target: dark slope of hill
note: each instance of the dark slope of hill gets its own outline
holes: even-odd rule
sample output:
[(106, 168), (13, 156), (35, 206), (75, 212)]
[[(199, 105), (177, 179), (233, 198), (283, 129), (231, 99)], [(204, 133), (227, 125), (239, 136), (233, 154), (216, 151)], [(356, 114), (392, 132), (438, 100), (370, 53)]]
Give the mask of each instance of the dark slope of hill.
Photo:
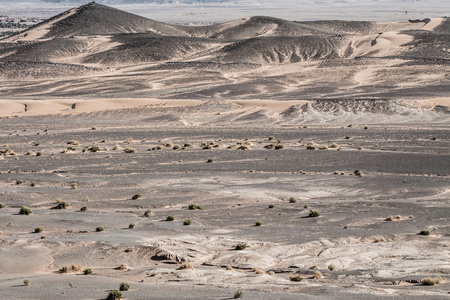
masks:
[(117, 9), (94, 3), (90, 3), (77, 8), (75, 13), (68, 16), (55, 23), (51, 26), (50, 31), (44, 36), (45, 38), (62, 37), (66, 37), (76, 35), (106, 35), (123, 33), (152, 32), (162, 35), (181, 35), (184, 33), (179, 30), (177, 26), (163, 23), (155, 21)]
[(330, 32), (345, 34), (368, 34), (372, 32), (376, 27), (376, 23), (372, 22), (364, 21), (348, 21), (334, 20), (330, 21), (326, 20), (327, 21), (318, 21), (300, 22), (297, 23), (301, 24), (320, 28), (323, 30), (327, 30)]
[(96, 63), (109, 64), (126, 63), (153, 62), (170, 60), (175, 59), (181, 59), (218, 46), (221, 44), (214, 40), (198, 38), (174, 37), (156, 37), (146, 34), (124, 34), (113, 37), (113, 41), (120, 43), (121, 45), (113, 48), (106, 51), (87, 56), (84, 60), (85, 63)]
[(243, 62), (279, 64), (280, 63), (292, 63), (311, 60), (337, 57), (338, 54), (336, 50), (342, 39), (338, 37), (301, 36), (299, 37), (265, 37), (249, 39), (244, 41), (237, 42), (222, 49), (224, 61), (239, 61)]
[[(30, 62), (0, 61), (0, 76), (9, 80), (14, 79), (12, 80), (28, 79), (32, 78), (37, 79), (42, 79), (68, 77), (79, 76), (89, 74), (100, 71), (100, 69), (71, 64), (66, 64), (58, 63), (58, 64), (46, 62)], [(7, 93), (4, 89), (2, 92)]]

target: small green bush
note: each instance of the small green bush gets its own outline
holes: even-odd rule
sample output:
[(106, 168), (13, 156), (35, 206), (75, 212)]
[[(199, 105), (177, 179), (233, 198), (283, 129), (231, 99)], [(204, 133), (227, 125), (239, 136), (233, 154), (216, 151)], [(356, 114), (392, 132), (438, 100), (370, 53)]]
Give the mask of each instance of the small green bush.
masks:
[(93, 146), (87, 149), (90, 151), (93, 152), (99, 152), (100, 151), (100, 147), (96, 146)]
[(170, 215), (166, 217), (166, 221), (174, 221), (175, 217), (171, 215)]
[(263, 222), (261, 221), (257, 221), (255, 224), (255, 226), (262, 226)]
[(5, 208), (5, 204), (4, 203), (0, 203), (0, 209), (1, 209)]
[(318, 217), (321, 215), (316, 211), (310, 210), (309, 217)]
[(143, 196), (139, 193), (135, 194), (132, 198), (132, 200), (136, 200), (141, 198)]
[(19, 212), (19, 214), (24, 215), (29, 215), (33, 213), (33, 212), (29, 207), (23, 206), (22, 206)]
[(293, 197), (292, 196), (289, 200), (290, 203), (296, 203), (297, 202), (297, 198)]
[(304, 206), (304, 208), (310, 208), (310, 206), (307, 202)]
[(303, 277), (299, 275), (294, 276), (289, 277), (290, 279), (290, 281), (301, 282), (303, 279)]
[(151, 214), (151, 210), (149, 209), (147, 209), (144, 214), (144, 216), (149, 217)]
[(235, 250), (243, 250), (248, 246), (244, 243), (239, 243), (235, 246)]
[(127, 153), (137, 153), (137, 150), (133, 148), (129, 147), (128, 146), (125, 150), (124, 148), (124, 152)]
[(36, 187), (36, 183), (35, 182), (31, 183), (30, 187), (31, 186), (32, 187)]
[(29, 279), (25, 279), (23, 282), (26, 286), (30, 286), (30, 280)]
[(65, 201), (60, 201), (55, 208), (58, 209), (65, 209), (69, 207), (71, 205), (67, 202)]
[(65, 149), (68, 151), (76, 151), (76, 148), (72, 146), (70, 146)]
[(418, 233), (421, 235), (425, 235), (426, 236), (430, 235), (430, 232), (427, 230), (423, 230)]
[(123, 297), (121, 292), (120, 291), (116, 289), (117, 290), (114, 290), (110, 292), (109, 293), (106, 299), (107, 300), (119, 300), (123, 298), (121, 297)]
[(424, 285), (430, 286), (442, 283), (443, 279), (442, 277), (437, 277), (435, 278), (424, 278), (421, 280), (421, 284)]
[(21, 180), (16, 180), (16, 184), (18, 185), (23, 183), (23, 181)]
[(273, 136), (269, 136), (268, 139), (270, 141), (274, 139), (274, 137)]
[(284, 146), (282, 144), (278, 144), (274, 146), (276, 147), (273, 149), (277, 150), (284, 149)]
[(126, 282), (122, 282), (120, 285), (120, 291), (128, 291), (130, 288), (130, 284)]
[(176, 145), (172, 147), (174, 148), (172, 149), (176, 150), (180, 148), (178, 145)]
[(202, 206), (198, 205), (194, 203), (190, 203), (192, 204), (189, 204), (189, 210), (203, 210)]
[(83, 271), (84, 275), (88, 275), (92, 274), (92, 270), (89, 268), (88, 268)]
[(86, 211), (89, 209), (85, 206), (84, 206), (80, 208), (80, 211)]
[(335, 270), (335, 266), (333, 264), (329, 264), (331, 265), (328, 265), (328, 269), (331, 271)]
[(43, 154), (40, 152), (38, 152), (37, 151), (36, 156), (41, 156)]
[(96, 229), (96, 232), (100, 232), (104, 231), (104, 228), (102, 226), (98, 226)]
[(215, 160), (212, 159), (209, 159), (208, 158), (207, 163), (211, 163)]
[(269, 207), (267, 208), (274, 208), (274, 205), (273, 204), (269, 204)]
[(234, 295), (234, 298), (242, 298), (244, 293), (242, 290), (237, 290)]
[(184, 221), (183, 224), (184, 225), (191, 225), (192, 223), (193, 222), (189, 219), (188, 219)]
[(36, 229), (35, 227), (34, 233), (42, 233), (44, 231), (43, 227), (37, 227)]
[(134, 229), (135, 228), (135, 224), (134, 223), (130, 223), (128, 228), (130, 229)]

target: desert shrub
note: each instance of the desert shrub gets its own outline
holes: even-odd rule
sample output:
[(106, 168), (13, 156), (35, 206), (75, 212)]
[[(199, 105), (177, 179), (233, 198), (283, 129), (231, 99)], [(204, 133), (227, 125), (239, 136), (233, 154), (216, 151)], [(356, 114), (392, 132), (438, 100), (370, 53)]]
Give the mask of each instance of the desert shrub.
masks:
[(35, 141), (34, 146), (39, 146), (41, 144), (38, 142), (36, 142)]
[(180, 264), (179, 265), (179, 269), (181, 270), (188, 269), (192, 269), (192, 270), (194, 269), (193, 265), (189, 262), (185, 262), (187, 261), (184, 262)]
[(267, 144), (269, 145), (265, 145), (264, 148), (267, 149), (274, 149), (276, 145), (277, 144)]
[(207, 163), (212, 163), (214, 160), (210, 158), (210, 159), (207, 160)]
[(391, 216), (385, 219), (387, 221), (398, 221), (404, 219), (399, 215), (395, 216)]
[(130, 223), (128, 227), (130, 229), (134, 229), (135, 228), (135, 224), (134, 223)]
[(265, 274), (265, 271), (259, 268), (255, 268), (257, 267), (253, 268), (252, 267), (252, 271), (259, 275)]
[(117, 290), (110, 291), (107, 296), (106, 300), (118, 300), (122, 299), (122, 294), (119, 290), (115, 289)]
[(1, 209), (5, 208), (5, 204), (4, 203), (0, 203), (0, 209)]
[(66, 143), (69, 145), (77, 145), (81, 144), (77, 141), (71, 141), (73, 140), (69, 141)]
[(125, 264), (121, 264), (120, 266), (115, 269), (123, 271), (128, 270), (128, 266)]
[(367, 130), (368, 128), (369, 127), (365, 126), (364, 129)]
[(421, 235), (425, 235), (426, 236), (430, 235), (430, 232), (427, 230), (422, 230), (418, 233)]
[(190, 203), (192, 204), (189, 204), (189, 210), (203, 210), (203, 207), (194, 203)]
[(203, 149), (212, 149), (211, 145), (208, 144), (208, 145), (203, 146), (202, 150)]
[(310, 206), (307, 202), (304, 206), (304, 208), (310, 208)]
[(185, 143), (183, 147), (187, 148), (192, 147), (192, 144), (190, 143)]
[(276, 147), (273, 149), (277, 150), (284, 149), (284, 146), (282, 144), (278, 144), (274, 146)]
[(58, 209), (65, 209), (69, 207), (71, 205), (68, 202), (64, 201), (60, 201), (56, 206), (55, 208)]
[(439, 284), (443, 282), (443, 278), (441, 277), (437, 277), (435, 278), (424, 278), (421, 280), (421, 284), (429, 286)]
[(26, 155), (35, 155), (35, 152), (32, 150), (28, 150), (30, 151), (27, 151)]
[(119, 290), (122, 291), (128, 291), (130, 288), (130, 284), (126, 282), (122, 282), (120, 285), (120, 286)]
[(37, 151), (36, 156), (41, 156), (43, 154), (40, 152), (38, 152)]
[(268, 208), (274, 208), (274, 205), (273, 204), (269, 204)]
[(290, 281), (301, 282), (303, 279), (303, 277), (297, 274), (298, 275), (289, 277), (290, 279)]
[(36, 187), (36, 183), (35, 182), (31, 183), (30, 187), (31, 186), (32, 187)]
[(178, 145), (174, 145), (173, 148), (175, 150), (179, 149), (180, 147)]
[(98, 226), (97, 228), (96, 226), (96, 232), (100, 232), (104, 231), (104, 228), (102, 226)]
[(132, 198), (132, 200), (136, 200), (141, 198), (143, 196), (139, 193), (135, 194)]
[(244, 243), (239, 243), (235, 246), (235, 250), (243, 250), (248, 246)]
[(296, 203), (297, 202), (297, 198), (293, 197), (292, 196), (289, 200), (290, 203)]
[(40, 233), (44, 231), (43, 227), (37, 227), (36, 229), (35, 227), (34, 233)]
[(80, 208), (80, 211), (87, 211), (88, 208), (85, 206), (84, 206)]
[(129, 147), (128, 147), (124, 149), (124, 152), (127, 153), (137, 153), (137, 150), (133, 148)]
[(193, 222), (189, 219), (188, 219), (184, 221), (183, 224), (184, 225), (191, 225), (192, 223)]
[(310, 209), (309, 217), (319, 217), (320, 216), (319, 212), (311, 210)]
[(270, 271), (269, 270), (268, 275), (272, 276), (276, 274), (275, 273), (274, 271)]
[(144, 216), (149, 217), (151, 214), (151, 210), (149, 209), (147, 209), (144, 214)]
[(242, 290), (237, 290), (234, 295), (234, 298), (242, 298), (244, 293)]
[(74, 265), (74, 264), (70, 266), (64, 266), (61, 268), (59, 270), (60, 273), (75, 273), (80, 272), (82, 271), (82, 267), (78, 265)]
[(164, 144), (165, 147), (172, 147), (175, 145), (171, 142)]
[(68, 151), (76, 151), (76, 148), (72, 146), (70, 146), (65, 149)]
[(23, 181), (21, 180), (16, 180), (16, 184), (19, 185), (23, 183)]
[(174, 221), (175, 217), (171, 215), (170, 215), (166, 217), (166, 221)]
[(76, 189), (78, 186), (78, 184), (76, 183), (72, 183), (71, 186), (72, 189)]
[(263, 222), (261, 221), (257, 221), (255, 224), (255, 226), (262, 226)]
[(354, 173), (356, 176), (362, 176), (362, 172), (359, 170), (355, 170)]
[(92, 274), (92, 270), (89, 268), (87, 268), (83, 271), (84, 275), (88, 275)]
[(331, 265), (328, 265), (328, 269), (331, 271), (335, 270), (335, 266), (333, 264), (329, 264)]
[(316, 271), (314, 277), (314, 279), (322, 279), (323, 278), (323, 274), (319, 271)]
[(30, 286), (30, 280), (29, 279), (25, 279), (23, 282), (26, 286)]
[(233, 271), (233, 269), (231, 265), (227, 265), (226, 268), (227, 271)]
[(269, 136), (268, 139), (270, 141), (274, 139), (274, 137), (273, 136)]
[(19, 212), (19, 214), (24, 215), (29, 215), (33, 213), (33, 212), (29, 207), (23, 206), (22, 206)]
[(346, 136), (345, 139), (350, 139), (350, 137), (348, 136)]
[(88, 150), (92, 152), (96, 152), (100, 151), (100, 147), (96, 146), (93, 146), (87, 149)]

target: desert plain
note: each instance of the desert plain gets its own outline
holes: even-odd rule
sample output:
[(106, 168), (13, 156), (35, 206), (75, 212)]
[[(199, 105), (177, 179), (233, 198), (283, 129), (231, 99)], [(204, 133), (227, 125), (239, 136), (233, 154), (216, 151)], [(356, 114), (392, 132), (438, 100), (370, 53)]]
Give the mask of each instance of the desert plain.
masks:
[[(450, 21), (446, 17), (386, 23), (337, 21), (294, 22), (268, 17), (253, 17), (210, 26), (189, 27), (160, 23), (97, 4), (88, 4), (59, 15), (23, 32), (0, 41), (0, 204), (0, 298), (5, 299), (103, 299), (123, 282), (130, 283), (130, 289), (122, 292), (124, 299), (232, 299), (242, 291), (245, 299), (448, 299), (450, 290), (449, 214), (450, 126)], [(425, 278), (439, 279), (436, 285), (427, 285)], [(31, 214), (19, 214), (23, 206), (33, 210)]]

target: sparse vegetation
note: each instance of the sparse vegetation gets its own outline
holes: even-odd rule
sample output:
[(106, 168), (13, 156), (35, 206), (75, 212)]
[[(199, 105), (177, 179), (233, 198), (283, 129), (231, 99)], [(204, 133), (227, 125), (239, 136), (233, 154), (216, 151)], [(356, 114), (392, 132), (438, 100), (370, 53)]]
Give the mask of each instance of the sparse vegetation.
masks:
[(33, 213), (33, 212), (30, 208), (26, 206), (22, 206), (19, 212), (19, 214), (24, 215), (29, 215)]
[(171, 215), (170, 215), (166, 217), (166, 221), (174, 221), (175, 217)]
[(239, 243), (235, 246), (235, 250), (242, 250), (246, 249), (247, 245), (244, 243)]
[(424, 278), (421, 280), (421, 284), (424, 285), (430, 286), (439, 284), (443, 282), (443, 278), (441, 277), (437, 277), (433, 278)]
[(36, 187), (36, 183), (35, 182), (31, 183), (30, 187), (31, 186), (32, 187)]
[(132, 200), (136, 200), (142, 198), (142, 195), (140, 193), (136, 193), (138, 194), (133, 195)]
[(331, 271), (335, 270), (335, 266), (333, 264), (329, 264), (331, 265), (328, 265), (328, 269)]
[(261, 221), (257, 221), (255, 224), (255, 226), (262, 226), (263, 224), (263, 222)]
[(122, 299), (122, 294), (119, 290), (115, 289), (117, 290), (110, 291), (107, 296), (106, 300), (118, 300)]
[(127, 153), (137, 153), (137, 150), (133, 148), (129, 147), (128, 147), (124, 149), (124, 152)]
[(274, 205), (273, 204), (269, 204), (268, 208), (274, 208)]
[(185, 262), (187, 261), (184, 262), (180, 264), (179, 265), (179, 269), (182, 270), (189, 269), (193, 270), (194, 269), (193, 265), (189, 262)]
[(297, 203), (297, 198), (293, 197), (290, 197), (289, 200), (290, 203)]
[(123, 271), (128, 270), (128, 266), (125, 264), (121, 264), (120, 266), (115, 269)]
[(316, 271), (314, 277), (314, 279), (322, 279), (323, 278), (323, 274), (319, 271)]
[(303, 277), (298, 274), (295, 276), (288, 277), (290, 278), (290, 281), (301, 282), (303, 279)]
[(194, 203), (190, 203), (192, 204), (189, 204), (189, 210), (203, 210), (203, 207)]
[(35, 227), (34, 233), (42, 233), (44, 231), (43, 227), (37, 227), (36, 229)]
[(242, 298), (244, 294), (245, 293), (241, 290), (237, 290), (234, 295), (234, 298)]
[(151, 210), (149, 209), (147, 209), (144, 214), (144, 216), (149, 217), (151, 214)]
[(78, 265), (74, 265), (74, 264), (70, 266), (64, 266), (61, 268), (59, 270), (60, 273), (77, 273), (82, 271), (82, 267)]
[(54, 207), (57, 209), (65, 209), (69, 207), (71, 205), (67, 202), (65, 201), (61, 201)]
[(184, 225), (191, 225), (192, 223), (193, 222), (189, 219), (188, 219), (184, 221), (183, 224)]
[(80, 208), (80, 211), (87, 211), (88, 210), (87, 206), (84, 206)]
[(310, 209), (309, 217), (319, 217), (320, 216), (319, 212), (311, 210)]
[(19, 185), (23, 183), (23, 181), (21, 180), (16, 180), (16, 185)]
[(310, 206), (307, 202), (304, 206), (304, 208), (307, 208), (305, 209), (310, 208)]
[(23, 282), (26, 286), (30, 286), (30, 280), (29, 279), (25, 279)]
[(135, 224), (134, 223), (130, 223), (128, 227), (130, 229), (134, 229), (135, 228)]
[(214, 160), (210, 158), (210, 159), (207, 160), (207, 163), (212, 163)]
[(104, 228), (102, 226), (98, 226), (97, 228), (96, 226), (96, 232), (100, 232), (104, 231)]
[(90, 268), (86, 268), (83, 272), (84, 275), (88, 275), (92, 274), (92, 270)]
[(78, 186), (78, 184), (76, 183), (72, 183), (71, 186), (72, 189), (76, 189)]
[(391, 216), (385, 219), (387, 221), (398, 221), (404, 219), (399, 215), (395, 216)]
[(5, 204), (4, 203), (0, 203), (0, 209), (1, 209), (5, 208)]
[(128, 291), (130, 288), (130, 284), (126, 282), (122, 282), (120, 285), (120, 286), (119, 290), (122, 291)]
[(422, 230), (418, 233), (421, 235), (425, 235), (426, 236), (430, 235), (430, 232), (427, 230)]

